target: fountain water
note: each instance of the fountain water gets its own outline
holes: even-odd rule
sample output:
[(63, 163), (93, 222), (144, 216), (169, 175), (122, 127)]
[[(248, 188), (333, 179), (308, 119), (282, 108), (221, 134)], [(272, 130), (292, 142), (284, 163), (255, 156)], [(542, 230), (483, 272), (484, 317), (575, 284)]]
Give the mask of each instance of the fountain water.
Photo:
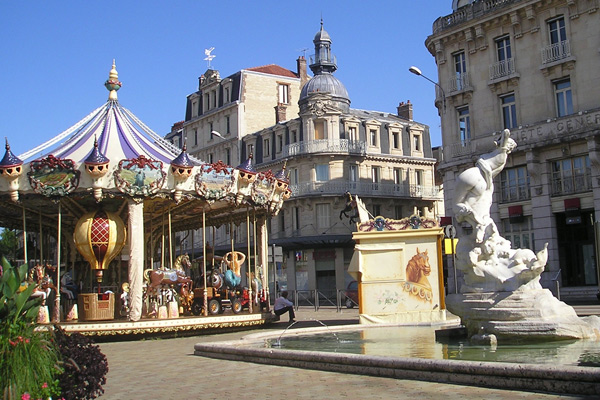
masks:
[[(294, 321), (293, 323), (287, 326), (284, 330), (274, 342), (269, 342), (271, 347), (283, 347), (281, 343), (281, 339), (284, 334), (292, 327), (300, 321)], [(328, 332), (335, 337), (336, 340), (339, 344), (340, 340), (338, 337), (335, 332), (331, 331), (328, 325), (327, 325), (323, 322), (317, 319), (313, 318), (309, 319), (318, 323), (327, 329)]]

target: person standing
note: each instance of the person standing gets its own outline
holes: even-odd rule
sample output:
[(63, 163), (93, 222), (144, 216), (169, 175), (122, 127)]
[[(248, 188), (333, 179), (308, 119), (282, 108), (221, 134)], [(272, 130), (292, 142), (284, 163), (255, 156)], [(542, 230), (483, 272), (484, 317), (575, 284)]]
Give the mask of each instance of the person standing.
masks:
[(289, 322), (291, 323), (295, 322), (295, 315), (293, 307), (293, 303), (287, 299), (288, 293), (287, 291), (282, 291), (280, 296), (275, 300), (274, 307), (274, 313), (279, 317), (289, 311)]

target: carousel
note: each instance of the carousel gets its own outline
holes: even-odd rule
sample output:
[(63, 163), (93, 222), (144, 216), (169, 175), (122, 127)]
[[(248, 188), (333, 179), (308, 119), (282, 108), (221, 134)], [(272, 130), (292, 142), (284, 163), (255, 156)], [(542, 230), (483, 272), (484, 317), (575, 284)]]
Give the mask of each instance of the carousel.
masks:
[[(11, 152), (8, 137), (4, 156), (0, 164), (0, 226), (22, 232), (22, 258), (30, 267), (28, 284), (37, 285), (35, 295), (45, 298), (39, 317), (40, 323), (59, 323), (65, 330), (100, 336), (175, 332), (262, 324), (270, 319), (267, 264), (268, 248), (267, 220), (278, 213), (290, 193), (285, 167), (279, 172), (257, 172), (252, 164), (252, 156), (236, 168), (220, 162), (207, 164), (187, 154), (185, 143), (182, 150), (156, 134), (118, 102), (117, 93), (121, 86), (114, 62), (105, 86), (109, 92), (108, 101), (72, 127), (41, 145), (17, 156)], [(196, 244), (192, 234), (192, 248), (201, 248), (197, 254), (177, 254), (175, 242), (178, 232), (197, 232)], [(214, 230), (225, 225), (231, 237), (226, 252), (215, 252)], [(232, 234), (241, 230), (245, 233), (245, 241)]]

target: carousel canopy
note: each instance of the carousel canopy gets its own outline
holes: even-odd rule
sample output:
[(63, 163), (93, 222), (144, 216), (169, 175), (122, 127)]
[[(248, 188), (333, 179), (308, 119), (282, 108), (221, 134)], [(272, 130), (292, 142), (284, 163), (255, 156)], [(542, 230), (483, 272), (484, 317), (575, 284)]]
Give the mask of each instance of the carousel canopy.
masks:
[(42, 154), (42, 158), (52, 155), (57, 158), (66, 159), (71, 159), (79, 165), (93, 152), (95, 140), (98, 144), (98, 151), (110, 160), (132, 159), (143, 155), (148, 158), (168, 164), (180, 154), (181, 150), (154, 132), (143, 123), (131, 112), (118, 103), (116, 92), (122, 85), (118, 80), (118, 76), (114, 61), (109, 77), (105, 85), (110, 92), (108, 101), (76, 124), (62, 133), (43, 144), (20, 155), (20, 159), (26, 162)]
[(144, 220), (151, 230), (161, 230), (167, 213), (172, 216), (172, 226), (174, 230), (198, 229), (202, 224), (200, 216), (205, 213), (208, 225), (219, 225), (231, 222), (243, 222), (249, 213), (253, 215), (276, 215), (290, 194), (284, 170), (277, 174), (270, 171), (256, 172), (251, 157), (238, 167), (229, 166), (220, 161), (213, 163), (205, 163), (187, 154), (186, 148), (180, 149), (156, 134), (129, 111), (118, 103), (117, 92), (121, 85), (114, 62), (105, 86), (109, 91), (108, 101), (70, 128), (44, 143), (18, 156), (13, 155), (7, 140), (5, 154), (0, 163), (0, 226), (26, 230), (40, 230), (42, 225), (53, 231), (59, 220), (68, 229), (73, 229), (81, 216), (88, 212), (101, 209), (119, 214), (121, 218), (126, 219), (128, 201), (144, 202)]

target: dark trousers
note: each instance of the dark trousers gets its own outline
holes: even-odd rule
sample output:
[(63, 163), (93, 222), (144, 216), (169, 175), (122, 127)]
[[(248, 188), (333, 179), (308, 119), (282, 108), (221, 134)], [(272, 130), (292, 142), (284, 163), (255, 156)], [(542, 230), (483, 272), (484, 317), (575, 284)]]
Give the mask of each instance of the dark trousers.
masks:
[(293, 306), (288, 306), (278, 310), (274, 310), (274, 313), (278, 316), (280, 316), (284, 314), (289, 311), (289, 316), (290, 320), (291, 320), (295, 319), (295, 315), (294, 311)]

